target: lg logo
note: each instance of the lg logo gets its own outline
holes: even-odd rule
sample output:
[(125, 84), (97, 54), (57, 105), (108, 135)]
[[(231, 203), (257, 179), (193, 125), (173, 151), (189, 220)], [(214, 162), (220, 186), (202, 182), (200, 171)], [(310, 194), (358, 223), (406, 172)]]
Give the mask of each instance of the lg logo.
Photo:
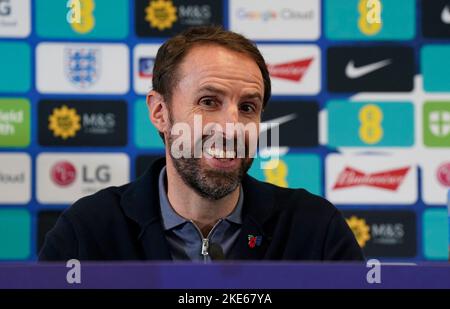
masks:
[[(66, 187), (74, 183), (77, 177), (77, 170), (75, 166), (71, 163), (67, 161), (61, 161), (54, 164), (50, 172), (50, 176), (54, 183), (62, 187)], [(111, 179), (110, 166), (106, 165), (100, 165), (96, 167), (90, 167), (86, 165), (82, 165), (81, 170), (81, 176), (82, 182), (86, 184), (101, 183), (108, 183)]]
[(94, 182), (102, 183), (106, 183), (110, 181), (111, 177), (110, 171), (110, 167), (106, 165), (100, 165), (93, 170), (89, 170), (88, 166), (83, 166), (83, 182), (86, 183), (96, 183)]
[(0, 0), (0, 16), (9, 16), (11, 13), (11, 7), (10, 0)]

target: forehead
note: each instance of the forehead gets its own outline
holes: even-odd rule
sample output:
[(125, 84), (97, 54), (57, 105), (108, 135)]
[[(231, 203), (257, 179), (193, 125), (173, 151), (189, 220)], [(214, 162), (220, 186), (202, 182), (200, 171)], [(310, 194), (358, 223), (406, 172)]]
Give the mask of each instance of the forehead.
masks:
[(216, 81), (240, 82), (256, 88), (263, 92), (263, 81), (261, 72), (255, 61), (249, 55), (239, 52), (214, 44), (202, 44), (193, 47), (190, 49), (178, 68), (178, 75), (180, 83), (184, 80), (197, 81), (218, 80)]

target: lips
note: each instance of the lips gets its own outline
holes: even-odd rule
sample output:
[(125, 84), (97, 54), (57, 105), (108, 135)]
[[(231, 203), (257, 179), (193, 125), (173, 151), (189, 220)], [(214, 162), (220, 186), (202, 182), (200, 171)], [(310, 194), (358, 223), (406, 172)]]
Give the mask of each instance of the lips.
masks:
[(211, 148), (205, 149), (205, 151), (209, 156), (214, 158), (217, 159), (235, 159), (236, 157), (236, 152), (234, 151), (229, 150), (225, 151), (222, 149), (217, 149), (213, 147), (209, 147)]
[(215, 169), (230, 170), (235, 168), (238, 166), (239, 162), (235, 151), (225, 151), (221, 149), (216, 149), (211, 147), (204, 150), (206, 156), (204, 156), (206, 164)]

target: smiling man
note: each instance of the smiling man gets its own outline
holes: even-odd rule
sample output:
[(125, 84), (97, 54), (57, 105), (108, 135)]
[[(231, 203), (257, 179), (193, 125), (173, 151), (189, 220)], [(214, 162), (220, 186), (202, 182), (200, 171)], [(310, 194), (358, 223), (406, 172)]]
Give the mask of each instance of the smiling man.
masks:
[[(165, 158), (155, 161), (140, 179), (120, 187), (111, 187), (79, 200), (62, 214), (55, 226), (48, 234), (40, 255), (40, 260), (67, 260), (73, 258), (85, 260), (182, 260), (205, 261), (226, 259), (231, 260), (364, 260), (361, 250), (340, 212), (330, 202), (303, 189), (281, 188), (252, 178), (246, 174), (252, 163), (258, 136), (242, 128), (255, 128), (259, 133), (261, 115), (270, 97), (271, 87), (269, 74), (264, 59), (253, 43), (241, 35), (215, 27), (201, 27), (188, 30), (165, 42), (158, 51), (153, 72), (153, 89), (147, 96), (150, 120), (158, 130), (166, 145)], [(240, 129), (229, 130), (230, 124)]]

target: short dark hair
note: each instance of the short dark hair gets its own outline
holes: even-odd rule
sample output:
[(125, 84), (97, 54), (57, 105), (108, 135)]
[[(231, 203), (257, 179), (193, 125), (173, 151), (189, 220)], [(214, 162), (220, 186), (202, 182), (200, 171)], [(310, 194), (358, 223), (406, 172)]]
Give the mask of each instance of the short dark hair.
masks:
[(152, 82), (154, 90), (162, 95), (166, 101), (170, 102), (172, 95), (172, 91), (178, 81), (177, 71), (180, 64), (191, 48), (203, 44), (215, 44), (246, 55), (255, 61), (261, 72), (264, 84), (263, 108), (266, 106), (271, 94), (271, 83), (269, 73), (264, 59), (254, 43), (240, 34), (230, 31), (225, 30), (219, 26), (202, 26), (190, 28), (180, 33), (166, 41), (159, 49), (157, 53), (154, 65)]

